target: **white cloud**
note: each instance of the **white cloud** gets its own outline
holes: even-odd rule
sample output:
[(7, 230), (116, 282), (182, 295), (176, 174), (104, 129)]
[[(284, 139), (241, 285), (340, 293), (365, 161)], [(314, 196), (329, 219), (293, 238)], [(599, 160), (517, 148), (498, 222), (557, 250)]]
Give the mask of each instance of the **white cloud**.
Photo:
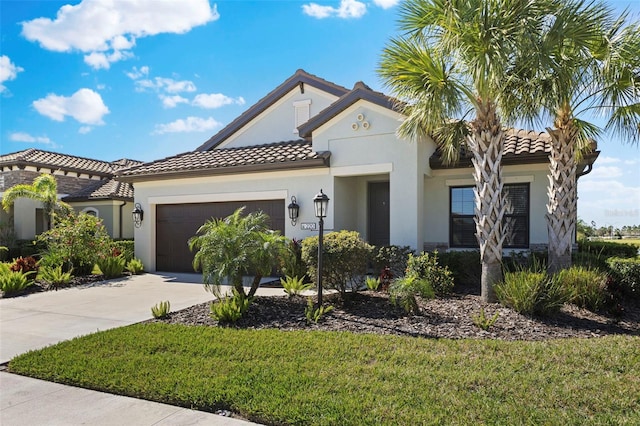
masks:
[(387, 9), (396, 6), (399, 2), (401, 0), (373, 0), (374, 4), (384, 9)]
[(195, 84), (188, 80), (177, 81), (170, 78), (156, 77), (152, 80), (150, 79), (136, 80), (135, 83), (139, 91), (143, 91), (144, 89), (148, 89), (170, 93), (193, 92), (197, 90)]
[(78, 129), (78, 133), (82, 134), (86, 134), (92, 131), (94, 129), (90, 126), (83, 126)]
[[(366, 13), (367, 9), (366, 4), (357, 0), (341, 0), (339, 7), (323, 6), (316, 3), (310, 3), (302, 6), (303, 12), (305, 14), (320, 19), (336, 16), (340, 18), (360, 18)], [(382, 0), (381, 3), (388, 3), (390, 0)]]
[(156, 128), (153, 134), (175, 133), (188, 132), (201, 132), (214, 129), (223, 125), (210, 116), (208, 119), (190, 116), (185, 119), (179, 119), (170, 123), (156, 125)]
[(213, 109), (232, 104), (242, 105), (246, 104), (244, 98), (240, 97), (235, 99), (219, 93), (217, 94), (213, 93), (211, 94), (198, 94), (193, 100), (193, 105), (198, 106), (202, 108)]
[(45, 136), (33, 136), (28, 133), (24, 132), (14, 132), (9, 135), (10, 140), (15, 142), (34, 143), (49, 145), (56, 148), (56, 145), (49, 137)]
[(159, 95), (160, 99), (162, 100), (163, 106), (163, 107), (168, 108), (173, 108), (177, 106), (178, 104), (183, 103), (189, 103), (188, 99), (185, 98), (179, 95), (165, 96), (167, 95)]
[(42, 48), (53, 51), (64, 52), (80, 51), (86, 53), (85, 62), (94, 68), (108, 68), (111, 63), (132, 56), (131, 50), (135, 45), (136, 39), (163, 33), (183, 34), (195, 27), (217, 20), (219, 16), (216, 5), (212, 7), (207, 0), (84, 0), (79, 4), (62, 6), (54, 19), (43, 17), (22, 23), (22, 34), (26, 39), (39, 43)]
[(597, 161), (598, 165), (607, 164), (612, 164), (619, 163), (621, 160), (617, 158), (604, 156), (606, 157), (598, 157)]
[(39, 113), (56, 121), (64, 121), (65, 116), (69, 116), (81, 123), (95, 125), (104, 124), (102, 119), (104, 115), (108, 114), (109, 110), (104, 103), (100, 95), (90, 89), (84, 88), (79, 90), (69, 97), (67, 97), (51, 94), (44, 98), (39, 99), (33, 102), (33, 106)]
[(136, 80), (144, 76), (148, 76), (150, 70), (148, 66), (142, 66), (139, 70), (138, 68), (134, 66), (131, 72), (127, 72), (126, 75), (133, 80)]
[(2, 83), (10, 80), (14, 80), (19, 72), (24, 71), (24, 69), (12, 63), (9, 57), (3, 54), (0, 58), (0, 93), (4, 91), (5, 87)]
[(589, 175), (589, 182), (593, 179), (608, 179), (620, 177), (623, 175), (623, 171), (620, 167), (612, 166), (604, 166), (604, 167), (596, 165), (593, 170)]

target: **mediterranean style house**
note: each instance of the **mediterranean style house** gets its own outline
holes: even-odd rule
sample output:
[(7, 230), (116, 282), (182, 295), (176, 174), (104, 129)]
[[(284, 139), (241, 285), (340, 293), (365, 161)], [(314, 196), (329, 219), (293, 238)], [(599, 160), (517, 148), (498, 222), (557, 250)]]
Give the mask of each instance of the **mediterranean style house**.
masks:
[[(144, 210), (143, 222), (135, 230), (136, 254), (150, 271), (193, 271), (187, 241), (207, 219), (223, 217), (246, 205), (246, 212), (261, 209), (271, 217), (271, 226), (292, 239), (317, 235), (313, 198), (321, 189), (330, 199), (324, 230), (356, 230), (372, 245), (407, 245), (417, 250), (475, 248), (473, 184), (471, 163), (467, 157), (454, 166), (444, 166), (433, 140), (417, 142), (397, 138), (396, 129), (404, 117), (394, 109), (397, 101), (359, 82), (350, 90), (299, 70), (194, 151), (117, 171), (117, 179), (135, 185), (135, 200)], [(505, 225), (507, 236), (505, 248), (521, 249), (538, 248), (548, 243), (545, 216), (549, 142), (548, 134), (511, 130), (506, 141), (504, 160), (505, 195), (508, 209)], [(299, 217), (294, 221), (287, 215), (287, 207), (293, 200), (299, 205)], [(598, 153), (585, 156), (580, 171), (589, 170)]]
[[(130, 213), (133, 209), (133, 187), (128, 183), (116, 181), (113, 177), (117, 171), (142, 163), (138, 161), (123, 159), (111, 162), (79, 157), (31, 148), (22, 151), (0, 155), (0, 201), (4, 191), (18, 184), (32, 184), (35, 178), (44, 173), (52, 174), (56, 179), (60, 199), (69, 204), (78, 212), (85, 212), (101, 218), (109, 234), (116, 239), (133, 239), (133, 226)], [(0, 208), (0, 224), (7, 225), (12, 229), (15, 238), (21, 240), (32, 239), (37, 235), (46, 230), (47, 219), (40, 203), (31, 199), (21, 198), (16, 200), (10, 212), (6, 212)]]

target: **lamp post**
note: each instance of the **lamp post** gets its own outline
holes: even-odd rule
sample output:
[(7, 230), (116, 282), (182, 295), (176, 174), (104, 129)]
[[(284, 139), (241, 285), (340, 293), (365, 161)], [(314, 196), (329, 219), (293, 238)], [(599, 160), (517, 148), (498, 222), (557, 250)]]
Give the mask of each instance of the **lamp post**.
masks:
[(314, 198), (315, 215), (319, 220), (319, 230), (318, 253), (317, 291), (318, 295), (318, 308), (322, 306), (322, 273), (323, 265), (322, 261), (323, 247), (323, 237), (324, 217), (326, 217), (329, 200), (328, 196), (322, 192), (322, 188), (320, 191)]

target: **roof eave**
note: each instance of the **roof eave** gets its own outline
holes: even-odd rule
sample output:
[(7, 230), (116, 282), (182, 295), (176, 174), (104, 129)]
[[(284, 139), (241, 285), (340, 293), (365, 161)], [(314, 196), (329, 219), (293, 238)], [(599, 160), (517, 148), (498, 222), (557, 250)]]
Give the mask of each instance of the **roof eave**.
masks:
[(0, 169), (6, 167), (16, 167), (20, 169), (23, 169), (28, 166), (37, 168), (38, 170), (43, 169), (48, 169), (52, 171), (62, 171), (68, 173), (73, 173), (86, 174), (92, 176), (110, 177), (113, 176), (113, 172), (90, 171), (91, 170), (69, 167), (59, 166), (50, 164), (27, 161), (21, 160), (11, 161), (0, 163)]
[(256, 172), (263, 172), (289, 170), (313, 168), (326, 167), (330, 167), (330, 152), (318, 153), (319, 157), (314, 159), (299, 161), (292, 161), (280, 163), (267, 163), (204, 169), (190, 170), (180, 170), (125, 176), (118, 176), (119, 181), (131, 183), (138, 182), (173, 179), (178, 178), (191, 178), (235, 174), (242, 174)]

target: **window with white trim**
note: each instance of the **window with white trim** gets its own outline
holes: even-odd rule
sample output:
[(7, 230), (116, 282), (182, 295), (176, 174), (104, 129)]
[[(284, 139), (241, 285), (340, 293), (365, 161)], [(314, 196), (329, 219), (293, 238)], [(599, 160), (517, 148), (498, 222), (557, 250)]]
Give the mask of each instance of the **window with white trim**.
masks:
[[(503, 229), (505, 238), (503, 248), (529, 248), (529, 183), (519, 183), (517, 184), (505, 184), (503, 188), (503, 194), (505, 206), (505, 214), (503, 220)], [(473, 185), (464, 187), (450, 187), (450, 247), (461, 248), (478, 248), (478, 243), (475, 233), (474, 210), (475, 203)]]
[(99, 212), (96, 208), (90, 207), (86, 207), (88, 208), (84, 208), (81, 212), (95, 217), (99, 217)]

